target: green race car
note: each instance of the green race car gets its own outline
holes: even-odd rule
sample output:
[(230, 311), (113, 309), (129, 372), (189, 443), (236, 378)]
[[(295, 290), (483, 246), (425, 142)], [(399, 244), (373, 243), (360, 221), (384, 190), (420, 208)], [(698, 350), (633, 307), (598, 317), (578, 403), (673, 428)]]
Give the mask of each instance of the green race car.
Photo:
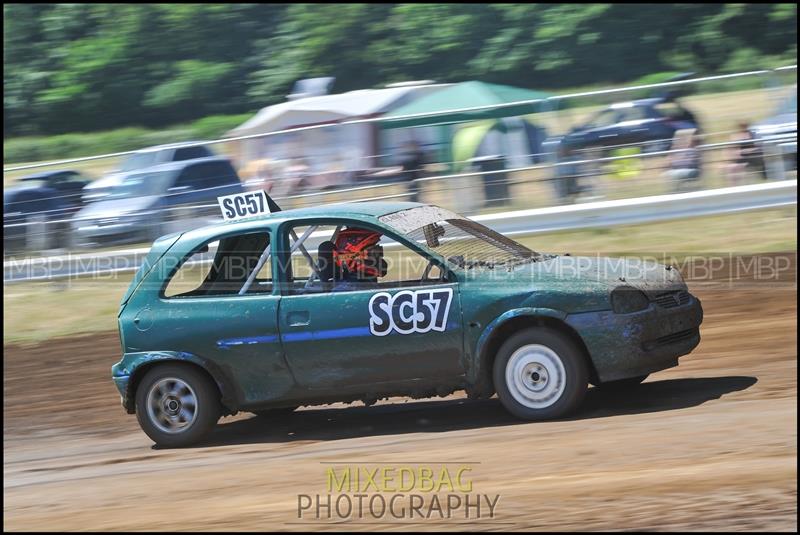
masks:
[(302, 406), (362, 400), (366, 405), (390, 396), (429, 397), (465, 389), (470, 398), (487, 398), (496, 393), (505, 408), (520, 419), (537, 420), (566, 416), (581, 404), (589, 383), (606, 388), (626, 389), (640, 383), (648, 374), (674, 366), (698, 345), (702, 310), (699, 300), (690, 294), (678, 270), (654, 262), (538, 253), (484, 226), (440, 207), (415, 203), (350, 203), (265, 213), (264, 196), (249, 194), (220, 204), (230, 221), (157, 239), (123, 298), (118, 313), (123, 357), (111, 370), (125, 410), (136, 415), (144, 432), (159, 445), (176, 447), (195, 443), (211, 432), (220, 416), (246, 410), (267, 417)]

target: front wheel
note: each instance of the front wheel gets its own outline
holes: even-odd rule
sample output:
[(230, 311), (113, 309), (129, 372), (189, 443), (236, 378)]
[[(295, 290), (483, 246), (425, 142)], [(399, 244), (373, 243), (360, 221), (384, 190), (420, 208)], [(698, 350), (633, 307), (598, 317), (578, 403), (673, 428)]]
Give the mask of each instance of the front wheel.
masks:
[(509, 338), (501, 347), (494, 362), (493, 371), (494, 385), (501, 402), (508, 411), (519, 418), (527, 420), (538, 420), (562, 417), (575, 410), (583, 400), (588, 387), (588, 371), (580, 348), (571, 340), (557, 331), (544, 328), (535, 328), (519, 332)]
[(164, 364), (157, 366), (146, 373), (136, 391), (136, 415), (142, 429), (157, 445), (165, 447), (181, 447), (191, 445), (205, 438), (211, 431), (220, 417), (221, 409), (217, 387), (209, 377), (199, 370), (184, 364)]

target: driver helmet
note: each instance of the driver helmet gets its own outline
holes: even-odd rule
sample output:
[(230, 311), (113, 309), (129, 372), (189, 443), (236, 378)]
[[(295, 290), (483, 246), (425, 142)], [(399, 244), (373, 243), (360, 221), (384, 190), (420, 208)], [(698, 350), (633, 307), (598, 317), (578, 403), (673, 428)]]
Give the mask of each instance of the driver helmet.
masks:
[(348, 228), (340, 231), (336, 238), (334, 252), (334, 264), (349, 278), (354, 277), (358, 280), (370, 279), (385, 276), (387, 271), (387, 265), (383, 257), (383, 247), (377, 244), (381, 237), (379, 232), (365, 229), (353, 228)]

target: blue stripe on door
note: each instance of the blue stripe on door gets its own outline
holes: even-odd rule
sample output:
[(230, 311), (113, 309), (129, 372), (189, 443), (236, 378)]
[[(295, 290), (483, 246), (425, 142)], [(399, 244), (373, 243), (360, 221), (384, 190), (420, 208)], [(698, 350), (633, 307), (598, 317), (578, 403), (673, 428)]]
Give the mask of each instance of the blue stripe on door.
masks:
[[(368, 326), (357, 327), (290, 333), (285, 334), (281, 337), (283, 342), (296, 342), (316, 340), (339, 339), (357, 337), (372, 336), (371, 332)], [(267, 335), (261, 336), (236, 338), (219, 340), (217, 346), (223, 348), (228, 348), (243, 345), (247, 345), (267, 343), (274, 343), (278, 341), (278, 335)], [(448, 331), (458, 329), (458, 323), (451, 323), (446, 326)]]
[(315, 340), (334, 339), (367, 336), (372, 335), (368, 326), (357, 327), (338, 329), (332, 329), (328, 330), (291, 333), (284, 334), (282, 338), (283, 342), (291, 342)]
[[(368, 326), (360, 327), (291, 333), (283, 335), (282, 340), (285, 342), (292, 342), (316, 340), (335, 339), (366, 336), (371, 336), (371, 334)], [(267, 335), (263, 336), (259, 336), (225, 339), (217, 341), (217, 346), (221, 348), (228, 348), (237, 346), (270, 343), (274, 343), (278, 341), (278, 335)]]

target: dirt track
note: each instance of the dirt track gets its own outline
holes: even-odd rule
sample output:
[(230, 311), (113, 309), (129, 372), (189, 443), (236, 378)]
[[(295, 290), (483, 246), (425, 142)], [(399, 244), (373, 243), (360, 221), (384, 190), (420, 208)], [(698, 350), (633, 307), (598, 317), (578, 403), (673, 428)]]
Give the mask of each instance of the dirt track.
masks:
[(210, 442), (189, 450), (155, 450), (132, 416), (125, 415), (108, 373), (120, 350), (116, 334), (58, 340), (33, 348), (4, 347), (4, 529), (9, 530), (318, 530), (465, 529), (463, 516), (452, 520), (367, 519), (331, 525), (297, 515), (298, 494), (326, 494), (325, 463), (342, 462), (363, 466), (422, 464), (439, 468), (444, 463), (471, 463), (473, 492), (500, 496), (494, 519), (482, 518), (469, 529), (575, 530), (580, 529), (719, 530), (797, 530), (797, 334), (796, 282), (779, 283), (727, 284), (719, 282), (693, 285), (690, 289), (701, 298), (706, 313), (700, 346), (676, 368), (653, 375), (629, 396), (613, 396), (591, 389), (581, 411), (569, 420), (527, 424), (508, 417), (497, 400), (469, 402), (458, 395), (443, 399), (343, 408), (307, 408), (270, 423), (244, 414), (222, 420)]

